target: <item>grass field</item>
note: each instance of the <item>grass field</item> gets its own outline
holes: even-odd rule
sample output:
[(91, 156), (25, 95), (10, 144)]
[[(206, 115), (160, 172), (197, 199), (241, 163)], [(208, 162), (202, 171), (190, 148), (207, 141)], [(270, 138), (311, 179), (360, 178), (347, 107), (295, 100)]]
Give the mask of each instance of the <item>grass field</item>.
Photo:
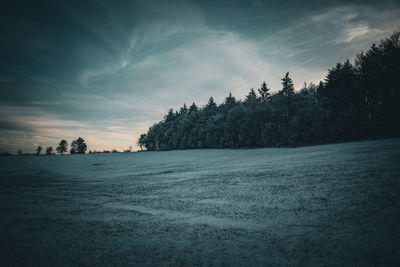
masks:
[(392, 139), (294, 148), (280, 148), (237, 150), (226, 149), (84, 155), (0, 157), (0, 266), (28, 265), (200, 265), (299, 265), (303, 266), (344, 265), (372, 266), (377, 265), (400, 265), (400, 139)]

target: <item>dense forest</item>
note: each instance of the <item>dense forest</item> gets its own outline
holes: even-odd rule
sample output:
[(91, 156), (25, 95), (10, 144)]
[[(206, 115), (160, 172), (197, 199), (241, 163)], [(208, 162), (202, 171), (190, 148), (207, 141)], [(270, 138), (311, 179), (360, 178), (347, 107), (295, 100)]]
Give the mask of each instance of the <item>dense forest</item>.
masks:
[(383, 40), (377, 45), (373, 44), (368, 51), (359, 53), (352, 64), (349, 60), (342, 63), (337, 63), (335, 67), (329, 70), (325, 80), (317, 85), (307, 83), (300, 91), (295, 91), (293, 82), (288, 73), (282, 78), (282, 90), (272, 94), (265, 81), (258, 90), (251, 89), (243, 101), (229, 94), (221, 105), (217, 105), (211, 96), (204, 107), (198, 108), (194, 102), (189, 108), (185, 104), (177, 111), (170, 109), (163, 120), (149, 128), (147, 134), (142, 134), (138, 141), (139, 146), (148, 150), (161, 150), (203, 148), (266, 147), (277, 146), (299, 146), (323, 143), (400, 136), (400, 31)]

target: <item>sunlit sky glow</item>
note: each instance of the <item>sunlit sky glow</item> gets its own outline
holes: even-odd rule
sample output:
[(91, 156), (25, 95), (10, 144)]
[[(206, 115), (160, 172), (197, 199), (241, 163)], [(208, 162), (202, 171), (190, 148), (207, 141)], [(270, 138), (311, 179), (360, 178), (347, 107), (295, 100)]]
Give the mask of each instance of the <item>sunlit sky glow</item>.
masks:
[(288, 70), (298, 90), (306, 82), (318, 83), (337, 62), (354, 58), (357, 52), (365, 50), (374, 42), (400, 29), (400, 5), (394, 1), (335, 1), (128, 1), (94, 1), (10, 1), (1, 7), (0, 30), (0, 150), (14, 153), (19, 149), (32, 153), (37, 145), (55, 147), (62, 138), (71, 141), (79, 136), (85, 139), (90, 150), (116, 149), (123, 150), (135, 145), (138, 136), (154, 123), (160, 120), (169, 108), (179, 108), (182, 104), (195, 102), (201, 106), (212, 95), (219, 104), (229, 92), (242, 99), (251, 87), (258, 88), (263, 80), (275, 91), (280, 90), (280, 80)]

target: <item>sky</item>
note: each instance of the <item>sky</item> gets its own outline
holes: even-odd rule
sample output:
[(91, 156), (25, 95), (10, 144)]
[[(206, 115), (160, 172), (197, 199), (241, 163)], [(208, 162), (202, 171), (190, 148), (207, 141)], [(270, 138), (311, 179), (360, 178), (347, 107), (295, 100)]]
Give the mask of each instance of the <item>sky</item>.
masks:
[(258, 88), (264, 80), (274, 93), (281, 89), (280, 79), (289, 71), (297, 89), (310, 82), (318, 83), (336, 63), (348, 59), (353, 60), (356, 54), (400, 29), (400, 3), (395, 1), (287, 1), (263, 0), (245, 1), (101, 1), (16, 1), (1, 2), (0, 16), (0, 152), (33, 152), (38, 145), (56, 147), (62, 138), (70, 142), (80, 136), (86, 141), (89, 150), (137, 149), (136, 142), (140, 134), (146, 132), (149, 127), (163, 118), (169, 108), (177, 109), (185, 103), (203, 106), (212, 95), (218, 104), (230, 93), (242, 100), (251, 87)]

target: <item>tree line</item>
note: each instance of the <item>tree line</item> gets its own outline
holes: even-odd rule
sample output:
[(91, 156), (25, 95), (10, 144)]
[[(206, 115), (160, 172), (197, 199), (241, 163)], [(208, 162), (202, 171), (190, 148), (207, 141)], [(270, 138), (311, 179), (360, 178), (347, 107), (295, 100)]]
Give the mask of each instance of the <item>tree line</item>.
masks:
[[(78, 139), (72, 141), (71, 144), (69, 152), (71, 154), (85, 154), (87, 150), (87, 146), (83, 138), (79, 137), (78, 138)], [(61, 140), (55, 151), (59, 154), (63, 155), (63, 154), (67, 153), (68, 149), (68, 142), (65, 140)], [(48, 146), (50, 147), (46, 147), (45, 154), (48, 155), (56, 155), (52, 146)], [(38, 145), (34, 154), (35, 155), (39, 155), (43, 152), (43, 147), (39, 145)], [(33, 155), (28, 153), (23, 153), (22, 150), (18, 150), (17, 154), (20, 155)], [(11, 155), (9, 152), (7, 155)]]
[[(65, 140), (61, 140), (55, 151), (52, 146), (47, 146), (44, 152), (43, 147), (39, 145), (36, 148), (35, 153), (23, 153), (21, 149), (17, 150), (17, 155), (21, 156), (24, 155), (41, 155), (43, 151), (45, 155), (54, 155), (57, 153), (62, 155), (68, 152), (68, 142)], [(79, 137), (79, 138), (71, 142), (71, 146), (69, 152), (71, 154), (85, 154), (87, 150), (87, 146), (83, 138)], [(89, 150), (87, 154), (92, 154), (115, 153), (122, 153), (116, 149), (112, 149), (111, 151), (107, 150), (100, 151), (94, 150), (93, 151)], [(0, 154), (0, 156), (12, 156), (11, 152), (4, 152)], [(124, 153), (132, 152), (134, 147), (130, 146), (129, 149), (123, 150)]]
[(282, 89), (273, 94), (265, 81), (258, 90), (251, 89), (244, 100), (238, 100), (230, 93), (219, 106), (211, 96), (207, 104), (200, 108), (194, 103), (189, 107), (185, 104), (177, 111), (170, 109), (163, 120), (150, 127), (146, 133), (141, 135), (137, 142), (139, 146), (148, 150), (161, 150), (207, 148), (267, 147), (278, 146), (297, 146), (367, 139), (400, 136), (400, 43), (399, 39), (400, 33), (396, 32), (389, 37), (370, 47), (367, 51), (357, 54), (353, 63), (348, 60), (329, 69), (324, 81), (317, 84), (305, 84), (301, 90), (295, 92), (293, 82), (288, 73), (282, 78)]

